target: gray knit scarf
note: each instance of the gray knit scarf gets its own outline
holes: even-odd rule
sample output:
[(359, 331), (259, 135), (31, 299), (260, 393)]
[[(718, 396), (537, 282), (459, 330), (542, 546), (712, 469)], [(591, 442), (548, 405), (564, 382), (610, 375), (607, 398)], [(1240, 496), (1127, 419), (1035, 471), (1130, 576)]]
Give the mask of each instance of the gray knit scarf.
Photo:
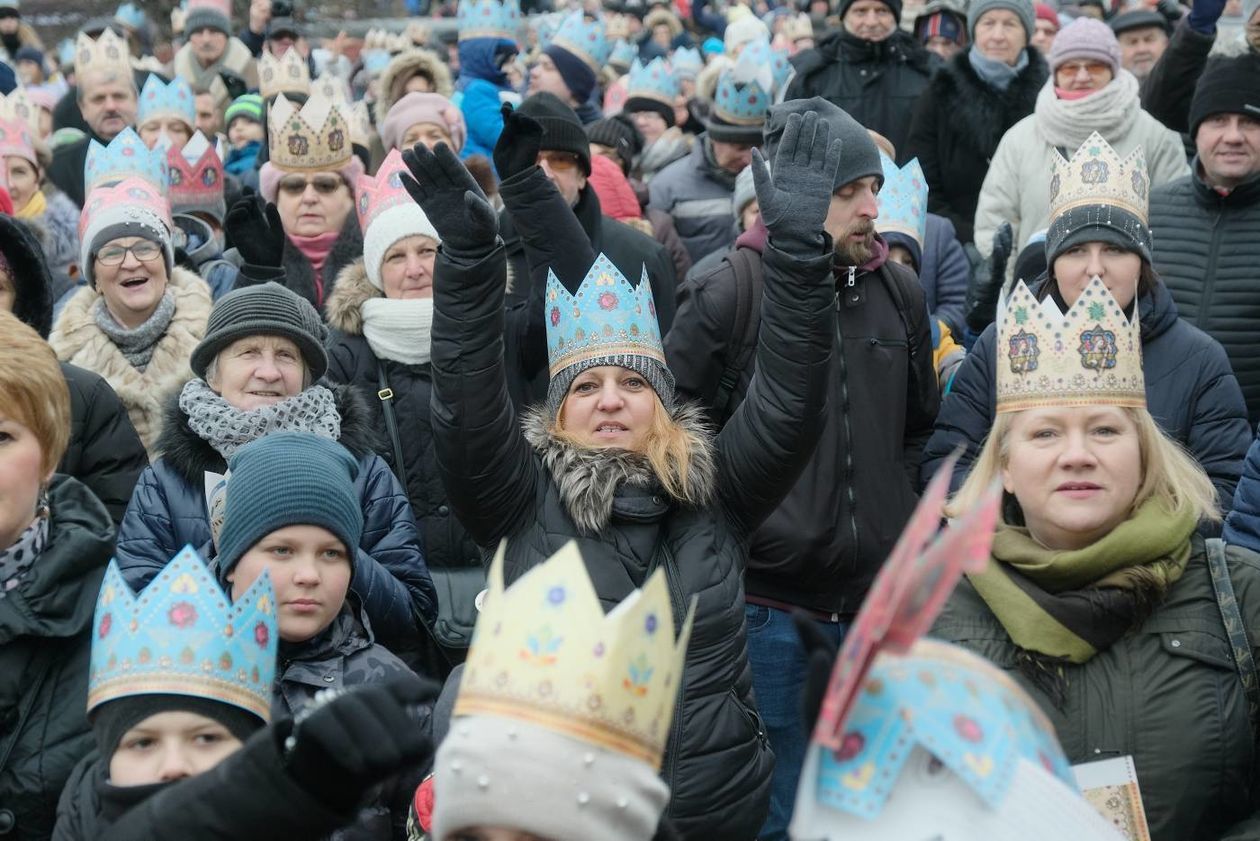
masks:
[(185, 384), (179, 398), (179, 407), (187, 416), (189, 428), (227, 460), (241, 447), (271, 432), (308, 432), (337, 441), (341, 433), (341, 421), (332, 391), (319, 385), (309, 387), (298, 394), (281, 402), (248, 411), (240, 410), (216, 393), (202, 379), (194, 379)]
[(49, 523), (46, 499), (41, 504), (40, 513), (32, 523), (24, 530), (15, 543), (0, 552), (0, 598), (19, 585), (23, 577), (43, 551), (47, 542)]
[(167, 289), (151, 316), (141, 325), (131, 330), (118, 323), (108, 309), (104, 297), (99, 298), (93, 311), (96, 325), (118, 348), (131, 365), (139, 371), (144, 372), (152, 358), (158, 342), (165, 334), (175, 314), (175, 301), (173, 293)]

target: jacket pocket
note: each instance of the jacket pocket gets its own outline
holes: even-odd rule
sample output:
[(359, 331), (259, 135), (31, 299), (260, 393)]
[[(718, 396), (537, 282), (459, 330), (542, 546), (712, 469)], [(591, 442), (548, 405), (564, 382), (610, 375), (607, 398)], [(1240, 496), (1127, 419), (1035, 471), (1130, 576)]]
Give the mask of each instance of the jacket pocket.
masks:
[(1188, 658), (1223, 670), (1234, 671), (1236, 667), (1227, 641), (1211, 633), (1202, 631), (1164, 631), (1158, 633), (1161, 646), (1165, 654), (1175, 657)]
[(727, 692), (730, 701), (743, 715), (745, 720), (751, 731), (755, 733), (760, 744), (764, 749), (769, 749), (769, 740), (763, 720), (758, 712), (743, 701), (733, 686)]

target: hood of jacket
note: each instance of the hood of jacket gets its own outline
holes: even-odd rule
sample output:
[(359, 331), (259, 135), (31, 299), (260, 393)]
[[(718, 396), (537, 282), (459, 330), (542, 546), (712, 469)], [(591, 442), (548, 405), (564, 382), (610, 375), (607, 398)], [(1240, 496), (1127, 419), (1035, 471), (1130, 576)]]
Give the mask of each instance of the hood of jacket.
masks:
[(878, 42), (862, 39), (842, 27), (821, 39), (816, 50), (817, 56), (814, 63), (803, 57), (799, 71), (805, 76), (814, 68), (807, 65), (833, 62), (848, 63), (904, 63), (923, 73), (932, 73), (935, 63), (934, 54), (930, 53), (910, 34), (898, 28), (887, 38)]
[(0, 213), (0, 249), (12, 270), (12, 281), (15, 287), (14, 314), (46, 339), (51, 332), (53, 311), (52, 278), (45, 260), (39, 237), (35, 229), (24, 221)]
[(389, 110), (401, 97), (392, 90), (396, 82), (409, 79), (418, 72), (433, 80), (434, 92), (449, 98), (453, 92), (453, 83), (449, 68), (440, 59), (438, 55), (427, 49), (416, 48), (402, 51), (392, 59), (380, 76), (378, 82), (378, 98), (374, 106), (375, 123), (378, 127), (383, 124)]
[(208, 261), (221, 255), (218, 244), (214, 239), (213, 230), (207, 222), (192, 215), (183, 213), (173, 215), (172, 220), (184, 235), (185, 243), (180, 249), (191, 263), (194, 268)]
[[(619, 489), (628, 486), (649, 490), (659, 488), (660, 483), (648, 460), (640, 454), (615, 448), (597, 449), (582, 447), (555, 437), (550, 430), (550, 421), (540, 406), (526, 411), (522, 419), (524, 435), (541, 459), (544, 467), (556, 485), (567, 512), (581, 531), (587, 534), (597, 534), (611, 522)], [(691, 458), (688, 470), (689, 478), (696, 490), (696, 507), (704, 507), (712, 500), (715, 489), (716, 470), (712, 434), (705, 422), (701, 409), (693, 404), (684, 404), (673, 411), (672, 418), (688, 435)]]
[(382, 292), (372, 285), (367, 275), (364, 260), (360, 258), (346, 267), (338, 274), (334, 287), (325, 304), (325, 313), (328, 325), (344, 334), (358, 336), (363, 334), (362, 306), (368, 299), (384, 297)]
[(495, 59), (499, 46), (512, 43), (502, 39), (487, 37), (478, 37), (460, 41), (458, 47), (460, 62), (460, 75), (456, 87), (461, 90), (474, 79), (487, 81), (504, 90), (509, 89), (509, 83), (506, 75)]
[[(1157, 280), (1152, 287), (1138, 299), (1141, 341), (1146, 344), (1171, 329), (1178, 321), (1179, 315), (1175, 302), (1169, 290), (1162, 281)], [(1034, 283), (1034, 288), (1039, 299), (1044, 297), (1049, 290), (1049, 279), (1047, 270)]]
[(994, 88), (980, 79), (970, 62), (966, 48), (940, 67), (932, 80), (927, 94), (947, 110), (971, 139), (976, 148), (991, 156), (1002, 136), (1014, 123), (1033, 112), (1038, 94), (1049, 76), (1049, 68), (1040, 51), (1029, 46), (1025, 51), (1029, 58), (1028, 65), (1019, 72), (1006, 90)]

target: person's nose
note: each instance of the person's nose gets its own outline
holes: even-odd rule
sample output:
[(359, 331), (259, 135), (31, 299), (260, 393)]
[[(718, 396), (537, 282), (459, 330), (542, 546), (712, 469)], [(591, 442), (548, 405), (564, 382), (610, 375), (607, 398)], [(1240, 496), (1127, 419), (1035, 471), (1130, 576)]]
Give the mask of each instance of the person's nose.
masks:
[(270, 383), (278, 381), (282, 378), (282, 373), (277, 365), (273, 356), (269, 354), (263, 354), (254, 371), (255, 378)]
[(1091, 249), (1088, 254), (1088, 260), (1086, 266), (1087, 279), (1096, 276), (1101, 278), (1105, 278), (1106, 268), (1101, 249)]
[(614, 385), (609, 384), (602, 387), (600, 391), (597, 407), (600, 411), (611, 412), (618, 411), (624, 404), (624, 400), (618, 388)]
[(877, 195), (873, 190), (865, 189), (862, 195), (862, 200), (859, 204), (858, 212), (860, 216), (873, 220), (878, 218), (879, 212)]
[(183, 779), (193, 775), (192, 765), (181, 746), (177, 745), (171, 745), (163, 750), (158, 771), (159, 782), (168, 782)]
[(1063, 441), (1063, 448), (1060, 454), (1059, 463), (1061, 467), (1073, 471), (1092, 468), (1096, 465), (1097, 460), (1093, 452), (1087, 430), (1081, 429), (1074, 429), (1066, 431)]
[(302, 204), (314, 204), (318, 202), (319, 196), (318, 190), (314, 187), (314, 182), (307, 182), (302, 194)]
[(292, 579), (295, 586), (306, 588), (315, 587), (320, 583), (321, 579), (317, 565), (312, 558), (299, 558), (294, 561)]

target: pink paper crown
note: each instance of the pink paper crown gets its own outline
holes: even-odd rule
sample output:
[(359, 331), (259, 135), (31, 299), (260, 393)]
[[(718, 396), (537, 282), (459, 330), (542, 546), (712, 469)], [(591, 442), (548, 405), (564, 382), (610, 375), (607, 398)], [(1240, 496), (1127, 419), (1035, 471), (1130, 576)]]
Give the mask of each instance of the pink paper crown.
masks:
[(152, 217), (151, 221), (164, 223), (168, 231), (174, 228), (168, 199), (156, 186), (141, 178), (132, 176), (109, 185), (93, 188), (87, 197), (80, 218), (78, 230), (81, 241), (91, 219), (98, 213), (110, 207), (125, 207), (128, 214), (139, 220), (143, 217)]
[(170, 204), (175, 205), (184, 205), (223, 195), (224, 187), (223, 164), (214, 147), (200, 131), (181, 149), (171, 148), (168, 152), (168, 159), (170, 182)]
[(23, 120), (0, 118), (0, 158), (13, 155), (36, 163), (36, 156), (30, 127)]
[(187, 12), (191, 12), (197, 9), (208, 9), (220, 13), (231, 21), (231, 0), (187, 0)]
[(401, 174), (407, 171), (399, 150), (394, 148), (381, 164), (375, 177), (364, 175), (359, 176), (357, 184), (357, 199), (356, 206), (361, 230), (366, 232), (373, 221), (383, 212), (397, 206), (415, 203), (401, 182)]

